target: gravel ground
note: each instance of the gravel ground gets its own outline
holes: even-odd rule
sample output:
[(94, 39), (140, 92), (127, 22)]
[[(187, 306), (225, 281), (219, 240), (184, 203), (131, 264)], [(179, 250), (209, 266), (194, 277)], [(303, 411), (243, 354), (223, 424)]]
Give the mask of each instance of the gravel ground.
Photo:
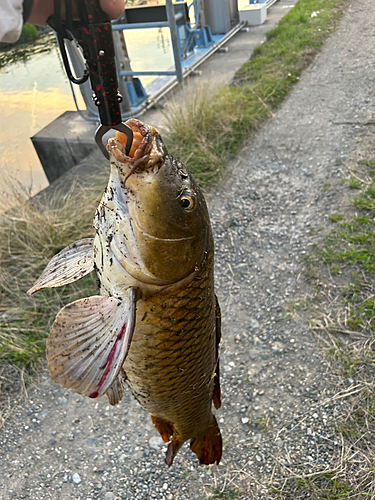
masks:
[[(309, 286), (304, 277), (304, 256), (328, 226), (328, 213), (343, 211), (347, 202), (340, 181), (343, 169), (366, 151), (366, 146), (374, 137), (371, 125), (364, 125), (374, 117), (375, 35), (375, 3), (371, 0), (357, 0), (354, 7), (349, 6), (338, 30), (330, 38), (319, 56), (303, 76), (274, 119), (266, 125), (232, 163), (227, 178), (220, 188), (207, 195), (216, 243), (216, 286), (223, 314), (222, 377), (223, 405), (217, 413), (224, 440), (223, 460), (218, 467), (199, 467), (195, 457), (185, 445), (170, 469), (164, 465), (165, 447), (149, 419), (128, 391), (120, 405), (111, 408), (105, 400), (93, 401), (57, 387), (43, 371), (38, 386), (28, 389), (28, 398), (2, 415), (7, 419), (0, 433), (0, 498), (64, 499), (149, 499), (178, 500), (203, 499), (212, 492), (223, 490), (223, 498), (272, 498), (265, 487), (267, 483), (281, 484), (280, 467), (288, 474), (309, 473), (332, 466), (341, 450), (332, 426), (345, 404), (345, 391), (350, 391), (350, 380), (341, 380), (321, 354), (317, 339), (309, 332), (307, 322), (302, 316), (285, 317), (285, 306), (308, 293)], [(306, 498), (297, 494), (289, 498)]]

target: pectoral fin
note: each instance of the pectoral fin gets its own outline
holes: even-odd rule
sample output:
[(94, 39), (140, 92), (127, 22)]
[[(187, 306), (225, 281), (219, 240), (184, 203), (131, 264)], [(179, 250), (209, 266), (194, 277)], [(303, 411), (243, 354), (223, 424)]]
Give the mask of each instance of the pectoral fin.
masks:
[(63, 387), (73, 389), (80, 394), (93, 398), (104, 395), (109, 389), (109, 399), (118, 400), (118, 386), (110, 388), (112, 384), (118, 382), (118, 376), (130, 347), (135, 323), (135, 293), (133, 289), (129, 288), (123, 301), (119, 300), (113, 297), (103, 296), (94, 296), (76, 301), (64, 307), (58, 314), (52, 328), (51, 334), (47, 340), (47, 357), (50, 374), (53, 380)]
[(26, 292), (30, 295), (44, 288), (59, 287), (74, 282), (89, 273), (94, 269), (93, 242), (93, 238), (86, 238), (73, 243), (65, 248), (53, 257), (46, 267), (41, 275), (33, 286)]

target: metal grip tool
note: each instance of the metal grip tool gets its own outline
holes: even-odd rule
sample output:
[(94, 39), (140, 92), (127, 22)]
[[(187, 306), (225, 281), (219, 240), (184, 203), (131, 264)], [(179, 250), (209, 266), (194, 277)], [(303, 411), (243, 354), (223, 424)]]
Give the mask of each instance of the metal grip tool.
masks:
[[(105, 157), (109, 160), (109, 154), (102, 140), (104, 135), (108, 130), (113, 129), (123, 132), (127, 138), (125, 150), (128, 156), (133, 138), (133, 132), (122, 120), (120, 106), (122, 97), (118, 90), (118, 85), (115, 61), (115, 56), (111, 24), (106, 15), (100, 7), (99, 0), (76, 0), (79, 21), (74, 21), (71, 0), (65, 0), (65, 20), (61, 20), (61, 0), (54, 0), (54, 15), (49, 19), (49, 23), (56, 32), (60, 50), (67, 75), (72, 83), (79, 84), (84, 83), (88, 78), (93, 92), (93, 100), (98, 109), (101, 124), (95, 134), (95, 140)], [(86, 70), (81, 78), (74, 77), (67, 57), (64, 38), (71, 40), (75, 39), (82, 49), (86, 65)]]

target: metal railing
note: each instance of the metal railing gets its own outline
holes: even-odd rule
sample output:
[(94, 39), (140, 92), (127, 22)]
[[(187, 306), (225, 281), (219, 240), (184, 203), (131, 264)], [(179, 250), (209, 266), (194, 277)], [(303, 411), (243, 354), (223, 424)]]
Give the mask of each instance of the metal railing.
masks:
[(119, 77), (154, 75), (175, 75), (178, 82), (182, 82), (183, 78), (181, 61), (177, 26), (177, 22), (182, 16), (181, 12), (176, 14), (171, 0), (166, 0), (166, 6), (167, 21), (136, 23), (113, 24), (111, 28), (115, 31), (121, 31), (131, 29), (158, 28), (166, 27), (170, 29), (175, 71), (119, 71)]

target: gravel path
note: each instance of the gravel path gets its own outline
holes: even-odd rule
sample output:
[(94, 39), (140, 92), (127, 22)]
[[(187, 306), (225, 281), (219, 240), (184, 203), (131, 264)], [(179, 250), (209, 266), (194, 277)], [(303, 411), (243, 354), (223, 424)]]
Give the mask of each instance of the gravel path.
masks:
[(46, 372), (42, 373), (40, 387), (29, 389), (27, 400), (10, 411), (0, 435), (0, 499), (127, 499), (202, 500), (217, 487), (239, 498), (270, 498), (262, 484), (278, 478), (278, 465), (283, 464), (291, 471), (311, 472), (331, 465), (340, 448), (331, 425), (339, 415), (346, 399), (333, 396), (349, 388), (350, 382), (339, 378), (321, 355), (316, 338), (310, 332), (303, 318), (285, 319), (285, 306), (310, 291), (303, 274), (303, 258), (327, 226), (328, 214), (345, 208), (346, 200), (340, 183), (341, 169), (364, 152), (368, 141), (373, 138), (372, 127), (363, 125), (374, 117), (375, 37), (375, 3), (371, 0), (356, 0), (354, 8), (349, 7), (336, 33), (330, 38), (314, 64), (307, 70), (278, 113), (233, 162), (228, 177), (218, 191), (209, 193), (208, 199), (216, 244), (216, 285), (223, 317), (222, 376), (223, 405), (218, 414), (224, 441), (223, 461), (218, 467), (200, 467), (186, 445), (169, 470), (164, 464), (165, 448), (146, 414), (127, 390), (122, 404), (112, 409), (105, 400), (92, 401), (60, 388), (50, 381)]

